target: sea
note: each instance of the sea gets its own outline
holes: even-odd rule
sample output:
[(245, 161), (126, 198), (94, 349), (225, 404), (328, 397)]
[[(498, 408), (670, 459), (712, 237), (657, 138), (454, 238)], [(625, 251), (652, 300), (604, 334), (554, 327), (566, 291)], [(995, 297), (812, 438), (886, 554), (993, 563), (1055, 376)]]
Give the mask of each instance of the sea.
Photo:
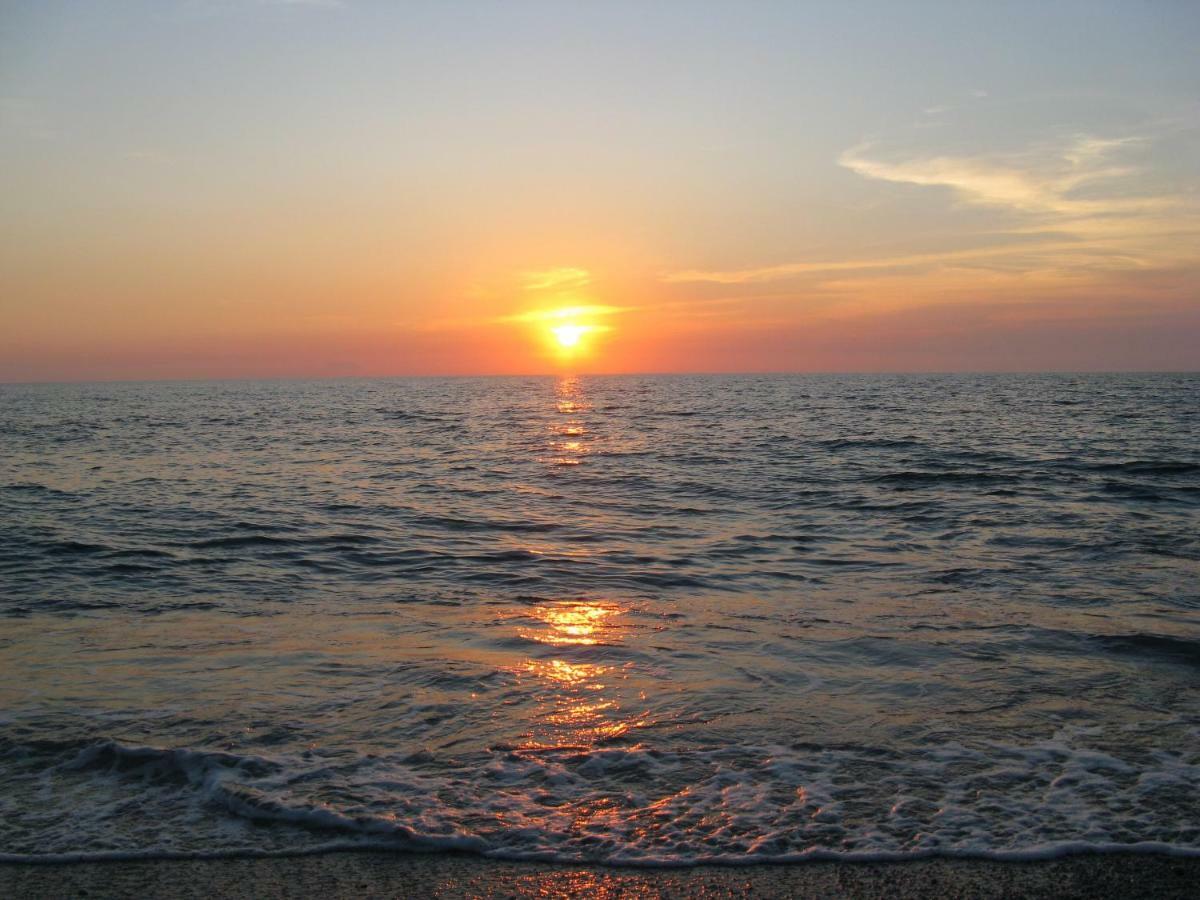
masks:
[(60, 860), (292, 854), (364, 847), (647, 866), (949, 856), (1024, 858), (1124, 849), (1200, 855), (1200, 374), (876, 375), (615, 376), (0, 385), (0, 860)]

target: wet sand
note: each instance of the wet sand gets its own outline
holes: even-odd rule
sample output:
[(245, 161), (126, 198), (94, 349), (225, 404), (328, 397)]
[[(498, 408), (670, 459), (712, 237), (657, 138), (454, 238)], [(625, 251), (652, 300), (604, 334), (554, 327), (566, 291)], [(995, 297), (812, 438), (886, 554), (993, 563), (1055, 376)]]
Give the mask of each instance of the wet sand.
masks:
[(1200, 858), (1123, 854), (1084, 855), (1034, 862), (1004, 862), (956, 859), (928, 859), (894, 863), (817, 862), (785, 865), (651, 869), (507, 862), (447, 854), (342, 853), (306, 856), (240, 859), (121, 861), (62, 864), (0, 864), (0, 896), (15, 898), (90, 898), (481, 897), (715, 898), (720, 897), (972, 898), (1027, 897), (1084, 898), (1193, 898), (1200, 889)]

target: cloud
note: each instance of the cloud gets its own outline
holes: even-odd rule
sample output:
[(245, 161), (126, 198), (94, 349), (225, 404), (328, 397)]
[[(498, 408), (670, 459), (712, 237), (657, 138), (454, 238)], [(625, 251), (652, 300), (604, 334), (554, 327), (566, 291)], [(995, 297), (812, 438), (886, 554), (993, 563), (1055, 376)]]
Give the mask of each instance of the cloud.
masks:
[(525, 272), (522, 277), (522, 284), (525, 291), (562, 291), (581, 288), (587, 286), (591, 280), (590, 272), (586, 269), (571, 267), (558, 267), (545, 270)]
[(559, 319), (570, 319), (604, 317), (631, 311), (637, 307), (592, 304), (539, 310), (534, 310), (497, 318), (496, 322), (541, 322)]
[(867, 154), (871, 147), (868, 143), (848, 149), (838, 159), (839, 165), (867, 178), (902, 183), (951, 188), (964, 202), (987, 206), (1007, 208), (1020, 212), (1065, 215), (1098, 215), (1137, 211), (1162, 207), (1163, 198), (1136, 197), (1079, 198), (1072, 193), (1086, 185), (1138, 175), (1135, 166), (1110, 164), (1109, 158), (1114, 152), (1143, 143), (1142, 137), (1104, 139), (1088, 136), (1078, 136), (1064, 146), (1032, 150), (1006, 157), (968, 157), (940, 156), (892, 162), (870, 158)]
[(1006, 256), (1038, 250), (1064, 249), (1074, 247), (1074, 242), (1056, 242), (1047, 244), (1004, 246), (864, 259), (788, 263), (766, 267), (720, 271), (686, 270), (666, 274), (661, 280), (668, 283), (706, 282), (724, 284), (739, 284), (775, 281), (799, 275), (921, 266), (939, 263)]
[(460, 330), (475, 329), (489, 325), (550, 323), (565, 320), (583, 320), (592, 321), (638, 310), (645, 307), (598, 304), (576, 304), (568, 306), (554, 306), (529, 310), (512, 314), (497, 316), (474, 316), (438, 319), (424, 319), (418, 322), (403, 321), (394, 323), (399, 327), (425, 331)]
[(1143, 136), (1105, 137), (1074, 135), (1068, 140), (1032, 146), (1016, 153), (967, 156), (942, 155), (900, 158), (877, 152), (870, 142), (849, 148), (838, 157), (838, 164), (871, 180), (947, 189), (963, 204), (993, 209), (1005, 216), (998, 227), (976, 235), (979, 244), (973, 248), (883, 256), (879, 258), (789, 262), (771, 266), (731, 270), (688, 270), (666, 273), (661, 280), (670, 283), (703, 282), (721, 284), (769, 282), (827, 273), (959, 265), (996, 266), (1009, 259), (1009, 265), (1033, 270), (1050, 268), (1117, 269), (1171, 265), (1196, 258), (1194, 239), (1200, 232), (1200, 217), (1176, 197), (1148, 192), (1143, 181), (1144, 170), (1128, 160), (1150, 142)]

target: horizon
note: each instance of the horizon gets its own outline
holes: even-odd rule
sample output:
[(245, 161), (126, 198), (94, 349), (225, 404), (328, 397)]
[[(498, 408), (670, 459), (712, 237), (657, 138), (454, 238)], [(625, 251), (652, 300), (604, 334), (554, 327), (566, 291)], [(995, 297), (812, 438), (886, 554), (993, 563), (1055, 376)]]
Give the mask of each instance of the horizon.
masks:
[(163, 378), (118, 378), (83, 380), (62, 379), (21, 381), (0, 381), (2, 387), (53, 385), (71, 386), (137, 384), (199, 384), (215, 382), (246, 383), (280, 382), (343, 381), (526, 379), (624, 378), (763, 377), (909, 377), (913, 378), (947, 376), (963, 377), (1074, 376), (1185, 376), (1200, 375), (1200, 369), (1155, 369), (1095, 370), (1063, 369), (1059, 370), (835, 370), (687, 371), (635, 371), (615, 372), (593, 371), (551, 371), (495, 374), (491, 373), (371, 374), (333, 375), (207, 376)]
[(961, 7), (940, 3), (792, 7), (775, 3), (580, 7), (534, 2), (512, 7), (287, 0), (193, 0), (167, 4), (134, 1), (106, 9), (64, 2), (9, 3), (0, 29), (0, 236), (0, 383), (590, 373), (1195, 371), (1200, 368), (1200, 71), (1200, 7), (1069, 2)]

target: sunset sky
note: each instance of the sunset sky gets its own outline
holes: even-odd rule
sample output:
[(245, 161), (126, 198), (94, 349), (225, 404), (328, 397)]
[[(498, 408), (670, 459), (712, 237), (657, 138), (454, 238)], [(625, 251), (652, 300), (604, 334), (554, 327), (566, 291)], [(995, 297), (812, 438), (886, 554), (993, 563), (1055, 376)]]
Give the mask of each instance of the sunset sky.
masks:
[(197, 0), (114, 3), (0, 2), (0, 380), (590, 372), (1198, 369), (1200, 354), (1200, 2), (963, 3), (431, 2)]

